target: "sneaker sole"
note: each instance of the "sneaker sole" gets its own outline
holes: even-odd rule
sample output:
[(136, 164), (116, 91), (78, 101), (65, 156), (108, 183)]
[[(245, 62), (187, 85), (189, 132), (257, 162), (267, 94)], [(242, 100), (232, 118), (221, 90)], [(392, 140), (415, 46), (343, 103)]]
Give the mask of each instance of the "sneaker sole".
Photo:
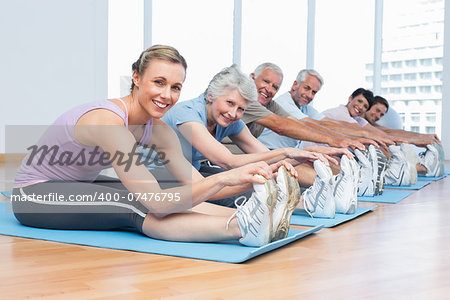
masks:
[(376, 184), (375, 189), (375, 195), (380, 195), (383, 193), (384, 187), (384, 177), (387, 165), (387, 158), (380, 149), (376, 149), (377, 158), (378, 162), (378, 171)]
[(282, 216), (273, 233), (272, 241), (274, 241), (286, 238), (288, 234), (290, 225), (290, 219), (294, 210), (297, 206), (299, 202), (300, 198), (300, 188), (297, 179), (290, 174), (286, 169), (287, 168), (281, 167), (281, 175), (279, 172), (278, 176), (284, 176), (285, 181), (287, 184), (288, 196), (288, 200)]
[(269, 179), (271, 180), (266, 180), (265, 185), (268, 192), (268, 196), (266, 200), (266, 203), (270, 209), (269, 208), (270, 218), (270, 227), (269, 238), (270, 240), (266, 242), (269, 243), (272, 241), (273, 231), (273, 217), (274, 205), (275, 207), (278, 192), (277, 189), (276, 184), (273, 178)]

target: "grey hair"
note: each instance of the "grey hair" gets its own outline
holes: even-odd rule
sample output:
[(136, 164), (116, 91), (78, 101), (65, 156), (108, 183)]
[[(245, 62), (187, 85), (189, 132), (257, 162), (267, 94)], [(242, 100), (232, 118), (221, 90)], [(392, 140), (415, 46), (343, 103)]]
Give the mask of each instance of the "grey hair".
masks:
[(256, 86), (253, 80), (242, 72), (239, 67), (235, 63), (231, 66), (223, 69), (213, 77), (208, 86), (205, 92), (205, 101), (207, 101), (207, 95), (210, 95), (211, 99), (215, 99), (220, 96), (225, 94), (229, 89), (237, 89), (243, 98), (250, 102), (257, 100), (257, 91)]
[(297, 83), (301, 84), (300, 83), (305, 81), (308, 74), (309, 75), (316, 77), (319, 81), (320, 83), (320, 88), (323, 86), (324, 82), (323, 78), (322, 77), (318, 72), (313, 69), (302, 69), (298, 74), (296, 78)]
[(280, 86), (281, 84), (284, 76), (282, 71), (280, 67), (273, 63), (267, 62), (265, 62), (256, 67), (256, 68), (253, 73), (254, 73), (255, 78), (259, 76), (260, 76), (263, 71), (263, 70), (268, 69), (275, 71), (276, 73), (280, 75), (281, 79)]

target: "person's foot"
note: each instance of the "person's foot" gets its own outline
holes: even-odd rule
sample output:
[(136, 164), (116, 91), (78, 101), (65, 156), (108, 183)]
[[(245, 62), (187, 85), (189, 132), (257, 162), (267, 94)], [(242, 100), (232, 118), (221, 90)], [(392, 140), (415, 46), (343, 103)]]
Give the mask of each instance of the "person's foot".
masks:
[(357, 203), (357, 196), (354, 192), (354, 183), (353, 172), (352, 167), (350, 161), (347, 156), (343, 155), (340, 164), (341, 168), (340, 173), (333, 177), (334, 183), (333, 194), (335, 201), (335, 209), (336, 213), (348, 214), (352, 214), (356, 211)]
[(411, 167), (409, 162), (399, 146), (391, 145), (389, 148), (391, 155), (388, 168), (387, 168), (385, 176), (385, 183), (389, 185), (398, 186), (407, 186), (411, 185), (411, 177), (410, 173)]
[(419, 162), (427, 169), (426, 176), (430, 177), (434, 177), (441, 176), (443, 175), (440, 158), (439, 152), (437, 148), (433, 145), (432, 144), (428, 144), (427, 146), (427, 150), (423, 153), (420, 154)]
[(368, 145), (367, 149), (365, 154), (372, 166), (372, 176), (375, 186), (375, 193), (376, 195), (376, 190), (378, 179), (378, 158), (375, 148), (376, 150), (376, 147), (372, 145)]
[(438, 176), (443, 176), (445, 173), (445, 167), (444, 163), (445, 157), (444, 151), (442, 145), (436, 142), (435, 141), (432, 145), (438, 150), (440, 159), (440, 171)]
[(358, 184), (358, 189), (357, 196), (375, 196), (375, 189), (374, 172), (372, 163), (368, 157), (368, 150), (362, 152), (358, 149), (355, 149), (355, 154), (358, 160), (358, 164), (360, 165), (360, 178)]
[(331, 169), (319, 160), (314, 160), (314, 168), (317, 174), (314, 181), (313, 185), (306, 190), (303, 194), (304, 207), (306, 211), (311, 217), (328, 218), (334, 218), (335, 214), (335, 202), (333, 196), (333, 186), (332, 177), (333, 175)]
[(377, 162), (377, 177), (375, 183), (375, 195), (380, 195), (383, 193), (384, 187), (384, 179), (388, 160), (384, 153), (378, 148), (377, 148), (370, 144), (369, 148), (369, 150), (371, 145), (373, 148), (372, 152), (374, 152), (377, 158), (376, 160)]
[(360, 170), (361, 168), (356, 159), (349, 159), (350, 164), (352, 171), (354, 184), (353, 185), (353, 192), (356, 198), (358, 195), (358, 187), (361, 175), (360, 176), (361, 171)]
[(243, 196), (236, 199), (236, 202), (243, 198), (246, 200), (240, 205), (236, 204), (237, 208), (236, 212), (230, 217), (227, 223), (227, 228), (230, 221), (235, 217), (236, 217), (242, 237), (239, 240), (240, 243), (247, 246), (254, 246), (258, 247), (270, 243), (272, 234), (272, 219), (273, 209), (277, 196), (275, 184), (273, 180), (265, 180), (265, 184), (253, 184), (254, 191), (250, 198), (246, 199)]
[(273, 214), (273, 229), (272, 242), (284, 238), (288, 235), (291, 215), (299, 202), (300, 198), (300, 188), (297, 179), (289, 173), (284, 166), (279, 166), (277, 178), (277, 200), (274, 207)]
[(410, 169), (410, 184), (414, 184), (418, 181), (417, 180), (418, 175), (416, 166), (419, 161), (419, 158), (416, 152), (411, 144), (403, 143), (400, 146), (401, 149), (409, 163)]

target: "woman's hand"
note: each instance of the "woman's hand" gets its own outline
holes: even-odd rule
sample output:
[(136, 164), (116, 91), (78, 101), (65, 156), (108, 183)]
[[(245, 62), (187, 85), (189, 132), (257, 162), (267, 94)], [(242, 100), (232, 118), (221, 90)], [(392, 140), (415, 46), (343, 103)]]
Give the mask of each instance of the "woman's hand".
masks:
[(265, 182), (264, 179), (258, 176), (253, 176), (258, 174), (267, 179), (270, 179), (272, 176), (272, 168), (265, 162), (262, 161), (258, 162), (252, 163), (221, 173), (224, 178), (224, 184), (229, 186), (233, 186), (248, 183), (259, 183), (263, 184)]
[(297, 178), (298, 177), (298, 173), (294, 167), (288, 162), (284, 160), (282, 160), (278, 162), (270, 165), (272, 172), (275, 176), (277, 176), (277, 172), (280, 166), (284, 166), (291, 175)]
[(349, 159), (353, 159), (354, 155), (346, 148), (327, 147), (325, 146), (317, 146), (313, 147), (303, 149), (306, 150), (316, 152), (330, 156), (336, 156), (341, 157), (342, 155), (346, 155)]
[[(325, 154), (318, 153), (314, 151), (309, 151), (296, 148), (286, 148), (287, 153), (286, 156), (291, 159), (294, 159), (301, 163), (310, 163), (314, 161), (315, 160), (319, 160), (321, 161), (328, 166), (330, 161), (331, 161), (336, 164), (336, 160)], [(314, 148), (316, 147), (311, 147)]]

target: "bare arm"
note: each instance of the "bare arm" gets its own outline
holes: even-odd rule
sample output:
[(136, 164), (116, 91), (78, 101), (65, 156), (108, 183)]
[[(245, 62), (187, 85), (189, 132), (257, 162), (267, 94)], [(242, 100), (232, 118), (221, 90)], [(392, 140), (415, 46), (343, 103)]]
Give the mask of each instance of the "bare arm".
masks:
[[(267, 177), (271, 177), (271, 168), (266, 164), (261, 162), (250, 165), (245, 168), (211, 176), (193, 184), (169, 189), (162, 190), (157, 181), (145, 166), (134, 161), (129, 164), (118, 163), (118, 159), (111, 159), (117, 153), (121, 153), (135, 160), (136, 140), (128, 129), (124, 127), (122, 119), (111, 111), (103, 110), (96, 110), (84, 115), (75, 129), (75, 137), (81, 143), (87, 146), (94, 147), (98, 146), (106, 153), (110, 154), (111, 163), (121, 181), (134, 196), (139, 201), (152, 212), (162, 216), (190, 208), (208, 199), (225, 187), (245, 183), (261, 181), (252, 175), (257, 173)], [(170, 142), (158, 149), (166, 150), (167, 165), (172, 171), (176, 164), (183, 160), (180, 147), (176, 135), (167, 125), (165, 132), (167, 139), (160, 143)], [(156, 194), (164, 192), (168, 195), (175, 195), (179, 197), (179, 201), (143, 201), (142, 195), (150, 193)], [(155, 119), (155, 123), (162, 122)]]
[(309, 141), (319, 143), (324, 143), (334, 147), (347, 147), (358, 148), (362, 150), (364, 149), (363, 144), (353, 139), (317, 126), (309, 124), (300, 120), (294, 120), (291, 118), (285, 118), (273, 114), (269, 116), (255, 121), (265, 127), (270, 129), (280, 135), (286, 136), (298, 140)]
[(247, 126), (245, 126), (241, 132), (237, 135), (228, 137), (234, 142), (232, 143), (236, 144), (243, 152), (248, 153), (256, 153), (267, 152), (268, 148), (256, 138), (253, 136)]
[(426, 146), (427, 144), (431, 144), (435, 142), (438, 143), (442, 143), (436, 134), (424, 134), (403, 130), (392, 129), (385, 127), (381, 126), (377, 124), (374, 124), (373, 126), (389, 135), (405, 139), (407, 142), (413, 144), (417, 146), (422, 147)]
[[(192, 145), (207, 159), (225, 169), (231, 169), (239, 167), (249, 163), (260, 161), (264, 161), (270, 164), (274, 163), (286, 158), (287, 156), (284, 149), (279, 149), (270, 151), (255, 138), (250, 134), (248, 130), (243, 130), (237, 135), (233, 137), (234, 140), (241, 141), (247, 140), (245, 145), (237, 145), (249, 149), (259, 149), (259, 152), (242, 154), (233, 154), (222, 144), (212, 136), (203, 124), (196, 122), (187, 122), (177, 126), (178, 128), (185, 138), (190, 138), (192, 135), (191, 141)], [(255, 143), (252, 145), (249, 143)]]
[(315, 122), (328, 128), (339, 132), (348, 135), (361, 138), (360, 141), (365, 144), (371, 144), (375, 146), (381, 145), (383, 148), (387, 148), (387, 146), (395, 144), (395, 141), (384, 133), (380, 131), (370, 128), (362, 127), (356, 123), (351, 123), (343, 121), (339, 121), (328, 118), (324, 118), (323, 120), (318, 121), (310, 119), (307, 121)]

